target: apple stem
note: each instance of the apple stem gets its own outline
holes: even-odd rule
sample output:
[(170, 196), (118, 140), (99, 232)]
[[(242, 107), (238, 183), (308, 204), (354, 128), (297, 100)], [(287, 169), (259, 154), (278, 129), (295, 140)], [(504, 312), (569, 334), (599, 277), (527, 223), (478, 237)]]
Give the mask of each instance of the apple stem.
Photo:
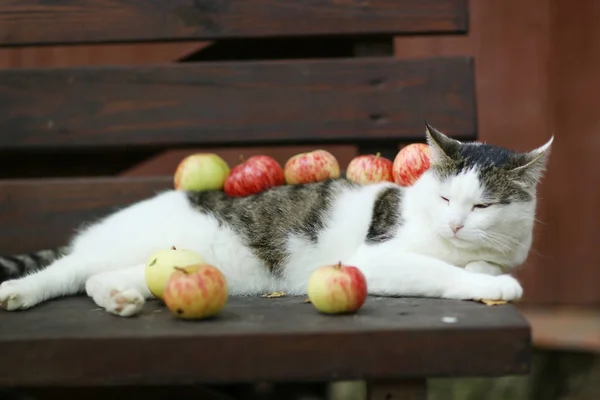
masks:
[(177, 250), (175, 246), (173, 245), (171, 248), (171, 250)]
[(341, 269), (342, 265), (342, 264), (341, 260), (337, 262), (339, 263), (335, 265), (334, 268), (337, 269)]
[(375, 156), (375, 158), (379, 158), (381, 154), (379, 153), (381, 152), (377, 152)]
[(246, 160), (243, 154), (242, 153), (239, 157), (240, 162), (243, 163), (246, 161)]
[(173, 268), (177, 270), (182, 272), (187, 275), (188, 273), (188, 272), (185, 268), (174, 266)]

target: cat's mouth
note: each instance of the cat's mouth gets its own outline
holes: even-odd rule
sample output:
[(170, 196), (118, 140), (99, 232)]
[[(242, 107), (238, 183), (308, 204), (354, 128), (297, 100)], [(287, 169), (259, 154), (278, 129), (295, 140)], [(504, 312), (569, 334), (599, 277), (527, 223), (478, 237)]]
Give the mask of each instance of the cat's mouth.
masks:
[(450, 235), (445, 235), (446, 240), (447, 240), (454, 246), (460, 248), (464, 248), (471, 247), (473, 242), (463, 237), (455, 235), (456, 234), (452, 234)]

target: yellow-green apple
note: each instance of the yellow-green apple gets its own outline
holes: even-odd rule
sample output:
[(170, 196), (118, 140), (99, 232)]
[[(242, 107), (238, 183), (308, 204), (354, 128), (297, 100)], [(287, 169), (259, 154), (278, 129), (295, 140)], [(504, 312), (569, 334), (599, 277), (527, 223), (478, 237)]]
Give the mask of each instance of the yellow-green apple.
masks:
[(410, 186), (426, 171), (430, 168), (431, 162), (431, 158), (430, 149), (428, 145), (421, 143), (414, 143), (406, 146), (400, 150), (394, 160), (393, 167), (393, 175), (395, 183), (405, 187)]
[(331, 178), (338, 178), (340, 175), (340, 169), (338, 161), (333, 154), (325, 150), (321, 149), (297, 154), (288, 159), (284, 167), (285, 181), (289, 184), (298, 184), (316, 182), (322, 181)]
[(186, 319), (202, 319), (211, 317), (217, 314), (225, 307), (228, 296), (228, 287), (226, 279), (222, 272), (214, 266), (206, 263), (202, 263), (181, 268), (177, 267), (170, 277), (165, 288), (164, 295), (164, 300), (165, 304), (170, 311), (179, 318)]
[(212, 153), (196, 153), (186, 157), (178, 164), (174, 176), (174, 188), (178, 190), (202, 191), (207, 190), (221, 190), (230, 171), (228, 164), (219, 155)]
[(224, 190), (227, 195), (234, 197), (243, 197), (258, 193), (272, 187), (282, 185), (285, 183), (283, 170), (279, 163), (272, 157), (264, 155), (258, 155), (250, 157), (245, 161), (242, 157), (241, 163), (233, 167), (224, 184)]
[(344, 265), (340, 261), (338, 264), (322, 266), (313, 271), (309, 278), (307, 291), (308, 297), (313, 305), (318, 311), (329, 314), (344, 313), (351, 313), (356, 311), (361, 308), (365, 301), (367, 296), (367, 284), (366, 279), (360, 270), (356, 266)]
[(148, 259), (145, 266), (145, 278), (147, 286), (151, 293), (159, 299), (163, 299), (163, 292), (169, 278), (176, 268), (195, 264), (204, 263), (205, 261), (201, 255), (193, 251), (186, 249), (178, 249), (173, 246), (172, 248), (159, 250), (152, 254)]
[(380, 152), (374, 155), (361, 155), (354, 158), (350, 161), (346, 170), (346, 178), (351, 181), (363, 184), (382, 182), (394, 182), (392, 170), (393, 170), (393, 162), (386, 158), (380, 156)]

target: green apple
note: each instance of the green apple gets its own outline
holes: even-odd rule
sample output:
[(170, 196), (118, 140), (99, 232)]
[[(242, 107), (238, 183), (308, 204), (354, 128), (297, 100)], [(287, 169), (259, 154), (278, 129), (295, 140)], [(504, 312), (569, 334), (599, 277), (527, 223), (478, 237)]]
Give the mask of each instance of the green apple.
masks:
[(174, 188), (177, 190), (189, 190), (193, 191), (214, 190), (222, 190), (226, 179), (230, 172), (230, 168), (226, 162), (219, 156), (213, 153), (197, 153), (185, 157), (178, 165), (174, 175)]
[(150, 256), (145, 266), (145, 278), (148, 288), (153, 295), (159, 299), (163, 299), (163, 293), (166, 285), (172, 273), (178, 268), (182, 268), (196, 264), (204, 264), (205, 261), (201, 255), (193, 251), (185, 249), (178, 249), (174, 247), (170, 249), (165, 249), (157, 251)]

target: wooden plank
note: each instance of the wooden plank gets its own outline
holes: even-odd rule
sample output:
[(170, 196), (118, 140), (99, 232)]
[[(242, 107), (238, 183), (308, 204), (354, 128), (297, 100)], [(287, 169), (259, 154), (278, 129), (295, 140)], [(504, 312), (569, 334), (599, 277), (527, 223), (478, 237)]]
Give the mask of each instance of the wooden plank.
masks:
[[(355, 57), (361, 57), (394, 56), (394, 38), (374, 39), (370, 38), (355, 42), (353, 52)], [(375, 154), (380, 153), (380, 155), (393, 161), (399, 150), (399, 144), (395, 141), (375, 141), (369, 138), (370, 140), (363, 142), (359, 142), (357, 147), (358, 153), (362, 155), (367, 154)]]
[[(221, 315), (214, 319), (194, 322), (177, 320), (154, 300), (146, 304), (142, 315), (133, 319), (117, 318), (98, 309), (89, 298), (77, 297), (52, 301), (24, 312), (0, 312), (0, 385), (65, 385), (162, 384), (348, 380), (352, 379), (383, 380), (440, 376), (493, 376), (528, 373), (531, 354), (528, 324), (513, 305), (490, 307), (475, 302), (401, 298), (369, 298), (357, 315), (327, 316), (319, 313), (301, 297), (269, 299), (259, 297), (231, 298)], [(456, 317), (456, 323), (447, 323), (445, 317)]]
[(362, 140), (407, 140), (424, 139), (424, 119), (448, 133), (463, 138), (474, 138), (476, 134), (473, 65), (470, 57), (444, 58), (400, 61), (390, 57), (377, 58), (299, 61), (216, 62), (198, 64), (124, 67), (96, 67), (65, 69), (17, 69), (0, 71), (0, 149), (38, 149), (124, 146), (227, 145), (234, 141), (238, 146), (264, 144), (351, 143)]
[(553, 350), (596, 353), (600, 354), (600, 308), (593, 307), (555, 306), (551, 307), (531, 306), (520, 306), (519, 309), (531, 325), (533, 343), (536, 347)]
[(38, 0), (10, 0), (0, 3), (0, 44), (5, 45), (28, 45), (124, 42), (172, 40), (187, 40), (280, 36), (341, 34), (390, 34), (413, 33), (466, 33), (468, 24), (467, 0), (317, 0), (181, 0), (159, 1), (137, 0), (130, 1), (110, 0), (65, 0), (58, 2)]
[(0, 254), (6, 255), (43, 249), (64, 245), (75, 230), (88, 221), (93, 221), (110, 213), (117, 209), (166, 189), (172, 188), (172, 178), (168, 176), (152, 178), (113, 178), (37, 180), (20, 180), (0, 182)]

